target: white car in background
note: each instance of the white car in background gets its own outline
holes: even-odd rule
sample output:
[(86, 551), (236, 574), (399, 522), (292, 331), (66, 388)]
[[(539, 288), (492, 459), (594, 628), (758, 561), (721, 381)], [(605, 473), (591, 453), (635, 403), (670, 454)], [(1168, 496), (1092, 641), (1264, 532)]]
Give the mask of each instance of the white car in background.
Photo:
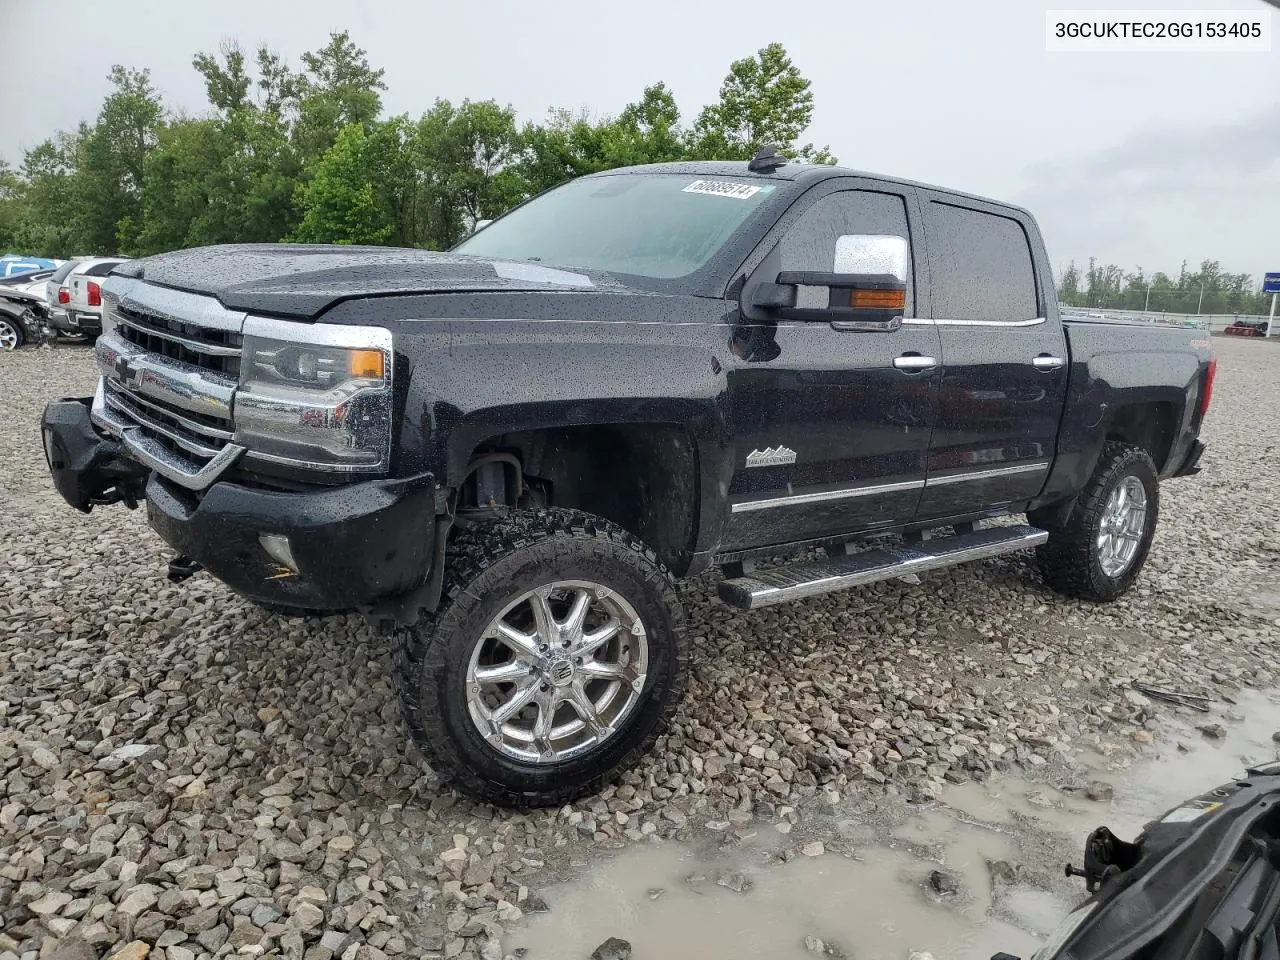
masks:
[(69, 261), (52, 274), (46, 284), (46, 299), (51, 313), (50, 324), (61, 333), (95, 338), (101, 331), (101, 281), (116, 266), (130, 258), (117, 256), (113, 257), (82, 257)]

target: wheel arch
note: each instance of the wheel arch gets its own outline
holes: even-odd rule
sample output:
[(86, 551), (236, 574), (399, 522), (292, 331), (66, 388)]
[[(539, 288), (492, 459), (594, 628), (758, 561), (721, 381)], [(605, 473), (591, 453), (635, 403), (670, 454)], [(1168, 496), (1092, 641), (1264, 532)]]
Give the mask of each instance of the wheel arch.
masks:
[[(679, 577), (688, 569), (695, 546), (699, 516), (699, 458), (697, 442), (684, 424), (659, 421), (543, 427), (496, 433), (479, 441), (470, 452), (456, 490), (459, 515), (473, 509), (483, 511), (490, 500), (498, 507), (558, 507), (575, 509), (610, 520), (650, 545), (663, 563)], [(496, 484), (492, 470), (482, 475), (481, 468), (490, 463), (501, 469), (504, 483)]]

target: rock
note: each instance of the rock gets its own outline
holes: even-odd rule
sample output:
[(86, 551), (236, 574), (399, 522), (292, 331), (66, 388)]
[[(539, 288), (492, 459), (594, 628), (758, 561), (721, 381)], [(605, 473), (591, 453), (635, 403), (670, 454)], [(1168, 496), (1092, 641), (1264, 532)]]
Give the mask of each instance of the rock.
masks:
[(808, 952), (821, 955), (825, 955), (826, 951), (826, 944), (820, 939), (809, 935), (804, 937), (804, 944), (805, 948)]
[(801, 846), (801, 853), (807, 857), (818, 857), (825, 855), (825, 846), (823, 842), (819, 841), (812, 841)]
[(1014, 883), (1016, 879), (1016, 869), (1006, 861), (1002, 860), (988, 861), (988, 867), (993, 880), (1004, 883)]
[(718, 876), (716, 881), (717, 885), (724, 887), (738, 893), (745, 893), (751, 890), (754, 885), (753, 880), (742, 873), (726, 873)]
[(1197, 729), (1205, 736), (1211, 739), (1223, 739), (1226, 735), (1226, 731), (1223, 725), (1219, 723), (1207, 723), (1198, 725)]
[(912, 951), (909, 955), (908, 960), (935, 960), (934, 956), (929, 951)]
[(629, 960), (632, 953), (632, 946), (630, 942), (616, 937), (610, 937), (596, 948), (591, 955), (590, 960)]
[(1087, 797), (1091, 800), (1101, 802), (1106, 802), (1112, 800), (1114, 796), (1114, 787), (1109, 783), (1104, 781), (1096, 780), (1089, 783), (1085, 790)]
[(292, 911), (292, 922), (299, 929), (303, 931), (313, 930), (321, 925), (324, 920), (324, 912), (315, 904), (308, 902), (304, 902), (297, 905), (296, 909)]
[(151, 949), (150, 945), (143, 941), (139, 940), (135, 940), (130, 942), (111, 955), (110, 960), (145, 960)]
[(174, 945), (166, 949), (166, 953), (168, 960), (196, 960), (196, 954), (193, 950), (181, 945)]
[(31, 913), (42, 917), (56, 914), (74, 899), (70, 894), (50, 891), (38, 899), (27, 904), (27, 908)]
[(163, 753), (162, 748), (153, 745), (142, 743), (127, 743), (110, 752), (105, 759), (122, 762), (137, 761), (153, 758)]
[(156, 904), (158, 900), (158, 891), (156, 887), (144, 884), (133, 887), (126, 896), (117, 906), (117, 910), (121, 913), (129, 916), (136, 917)]
[(949, 873), (938, 870), (932, 870), (928, 878), (928, 883), (933, 892), (940, 896), (947, 896), (954, 895), (958, 888), (955, 878)]
[(60, 941), (55, 949), (46, 956), (45, 960), (98, 960), (98, 951), (84, 940), (77, 937), (68, 937)]
[(230, 932), (225, 924), (220, 923), (201, 932), (195, 939), (211, 953), (216, 953), (227, 940)]
[(655, 901), (661, 898), (666, 892), (664, 888), (650, 888), (647, 892), (648, 899)]
[(60, 762), (58, 755), (48, 748), (44, 746), (38, 746), (32, 752), (31, 757), (32, 761), (45, 770), (50, 771), (57, 769)]
[(1149, 744), (1153, 742), (1153, 738), (1152, 734), (1145, 730), (1138, 730), (1133, 734), (1133, 738), (1137, 743)]

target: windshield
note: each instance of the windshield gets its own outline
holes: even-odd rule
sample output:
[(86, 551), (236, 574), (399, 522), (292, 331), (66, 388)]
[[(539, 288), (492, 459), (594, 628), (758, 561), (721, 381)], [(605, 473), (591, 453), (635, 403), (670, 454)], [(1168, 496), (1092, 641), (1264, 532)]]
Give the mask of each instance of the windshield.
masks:
[(664, 174), (630, 174), (574, 180), (516, 209), (456, 247), (456, 252), (512, 260), (532, 260), (556, 266), (594, 269), (664, 280), (687, 276), (704, 266), (776, 186), (769, 184)]

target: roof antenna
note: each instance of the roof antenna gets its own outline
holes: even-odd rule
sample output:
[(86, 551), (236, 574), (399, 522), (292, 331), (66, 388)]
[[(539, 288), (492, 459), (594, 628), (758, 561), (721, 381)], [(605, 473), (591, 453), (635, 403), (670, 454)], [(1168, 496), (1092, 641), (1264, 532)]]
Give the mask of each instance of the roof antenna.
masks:
[(771, 173), (788, 162), (779, 152), (779, 147), (774, 144), (765, 144), (758, 149), (748, 165), (748, 171), (755, 172)]

